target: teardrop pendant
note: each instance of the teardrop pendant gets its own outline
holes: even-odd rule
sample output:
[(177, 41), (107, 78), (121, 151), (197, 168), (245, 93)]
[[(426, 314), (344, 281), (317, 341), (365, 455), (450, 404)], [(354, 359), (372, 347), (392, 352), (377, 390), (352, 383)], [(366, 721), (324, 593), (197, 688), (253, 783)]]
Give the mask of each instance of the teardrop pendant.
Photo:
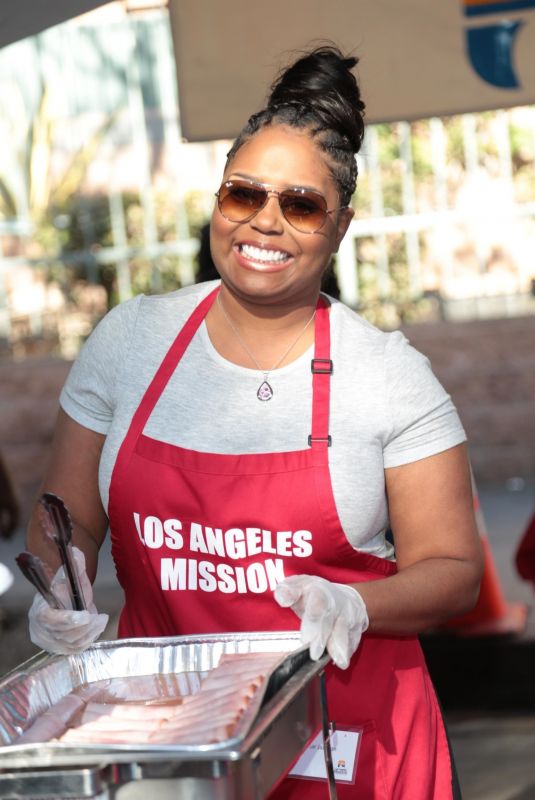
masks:
[(257, 398), (261, 401), (265, 402), (271, 400), (273, 396), (273, 391), (270, 385), (266, 379), (261, 384), (257, 392)]

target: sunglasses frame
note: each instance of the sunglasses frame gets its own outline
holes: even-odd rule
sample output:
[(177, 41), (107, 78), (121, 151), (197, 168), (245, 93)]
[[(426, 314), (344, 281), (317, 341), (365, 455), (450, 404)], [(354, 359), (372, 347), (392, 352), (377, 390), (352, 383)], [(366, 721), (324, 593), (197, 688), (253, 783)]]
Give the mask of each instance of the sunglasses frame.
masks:
[[(323, 194), (313, 189), (306, 189), (302, 187), (288, 187), (284, 189), (277, 189), (273, 184), (265, 184), (245, 178), (230, 179), (222, 183), (219, 189), (215, 194), (217, 200), (218, 208), (222, 216), (229, 221), (240, 224), (248, 222), (256, 216), (266, 205), (271, 195), (276, 196), (278, 201), (279, 209), (284, 219), (293, 228), (299, 232), (305, 234), (311, 234), (318, 233), (324, 226), (329, 214), (341, 209), (346, 206), (340, 206), (330, 209), (327, 208), (327, 201)], [(286, 215), (279, 198), (287, 192), (293, 192), (317, 196), (325, 203), (325, 209), (318, 207), (324, 214), (323, 220), (320, 226), (310, 231), (303, 230), (296, 226)], [(259, 189), (265, 191), (265, 199), (261, 205), (248, 216), (241, 220), (233, 220), (224, 213), (221, 206), (223, 201), (220, 198), (220, 193), (222, 189), (236, 184), (241, 185), (245, 184), (253, 188)]]

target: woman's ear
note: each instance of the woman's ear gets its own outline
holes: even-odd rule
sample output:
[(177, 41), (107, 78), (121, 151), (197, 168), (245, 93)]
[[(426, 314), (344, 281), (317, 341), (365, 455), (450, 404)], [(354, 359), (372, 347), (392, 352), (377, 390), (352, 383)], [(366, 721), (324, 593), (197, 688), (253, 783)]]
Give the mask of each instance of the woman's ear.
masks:
[(347, 207), (340, 209), (336, 225), (337, 229), (336, 236), (336, 246), (333, 252), (338, 252), (340, 244), (345, 235), (354, 216), (354, 209)]

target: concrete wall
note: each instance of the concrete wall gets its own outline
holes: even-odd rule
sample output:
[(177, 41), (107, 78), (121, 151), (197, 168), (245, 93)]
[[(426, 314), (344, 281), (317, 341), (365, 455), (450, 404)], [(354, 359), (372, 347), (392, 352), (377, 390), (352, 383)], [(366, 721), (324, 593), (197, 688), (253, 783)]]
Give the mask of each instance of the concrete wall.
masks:
[[(470, 453), (476, 479), (482, 481), (535, 476), (535, 317), (458, 323), (439, 323), (415, 325), (403, 329), (412, 344), (429, 357), (435, 372), (455, 401), (468, 434)], [(36, 496), (48, 456), (60, 390), (70, 367), (70, 362), (52, 358), (31, 358), (18, 362), (0, 361), (0, 450), (11, 473), (26, 517), (32, 500)]]
[(70, 368), (70, 362), (48, 357), (37, 357), (13, 362), (0, 360), (0, 452), (13, 481), (15, 490), (22, 507), (22, 522), (26, 521), (31, 505), (37, 494), (47, 461), (58, 408), (59, 393)]
[(476, 479), (485, 480), (504, 480), (514, 476), (531, 477), (535, 476), (535, 316), (493, 320), (415, 325), (404, 328), (404, 332), (414, 346), (430, 358), (434, 371), (451, 395), (458, 409), (468, 436), (470, 454)]

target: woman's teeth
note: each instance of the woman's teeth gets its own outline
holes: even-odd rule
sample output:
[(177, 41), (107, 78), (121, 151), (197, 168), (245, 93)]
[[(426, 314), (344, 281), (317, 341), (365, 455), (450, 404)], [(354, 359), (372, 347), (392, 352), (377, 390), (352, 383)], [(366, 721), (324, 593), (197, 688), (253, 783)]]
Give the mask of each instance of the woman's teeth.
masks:
[(290, 257), (288, 253), (283, 251), (265, 249), (245, 244), (241, 244), (240, 249), (241, 253), (253, 261), (265, 263), (279, 263), (285, 261)]

